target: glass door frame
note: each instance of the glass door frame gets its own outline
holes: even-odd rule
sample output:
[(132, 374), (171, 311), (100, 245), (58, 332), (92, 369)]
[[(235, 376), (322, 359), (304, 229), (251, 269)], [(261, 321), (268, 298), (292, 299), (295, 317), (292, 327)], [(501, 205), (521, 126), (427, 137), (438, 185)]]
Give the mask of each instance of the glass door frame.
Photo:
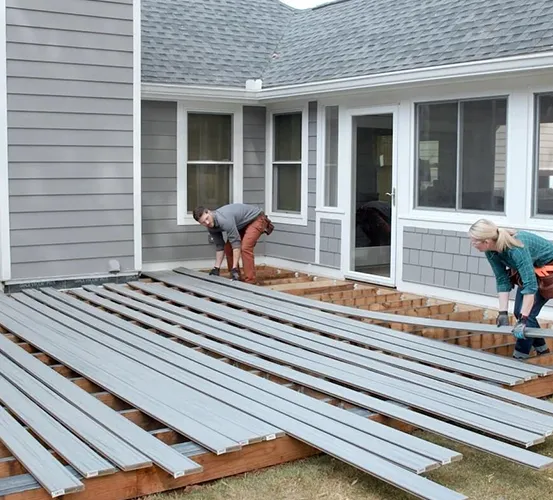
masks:
[[(399, 106), (374, 106), (358, 108), (340, 109), (340, 121), (339, 125), (340, 135), (339, 156), (343, 169), (341, 173), (343, 177), (339, 185), (340, 195), (345, 202), (346, 210), (342, 232), (341, 265), (341, 270), (345, 278), (393, 287), (396, 285), (397, 239), (398, 230), (397, 221), (397, 189), (398, 167), (397, 161), (398, 155), (398, 122)], [(356, 136), (353, 129), (353, 117), (372, 115), (382, 115), (384, 114), (392, 115), (392, 189), (390, 196), (392, 200), (391, 209), (391, 223), (392, 229), (390, 247), (390, 273), (389, 277), (355, 271), (354, 255), (355, 251), (355, 222), (356, 180), (353, 174), (354, 147), (356, 143)]]

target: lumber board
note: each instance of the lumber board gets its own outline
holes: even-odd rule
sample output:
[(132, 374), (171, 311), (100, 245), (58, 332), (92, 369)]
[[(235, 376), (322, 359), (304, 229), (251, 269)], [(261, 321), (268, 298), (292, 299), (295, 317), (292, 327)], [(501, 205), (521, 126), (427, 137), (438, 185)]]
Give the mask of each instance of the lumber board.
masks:
[[(281, 320), (302, 327), (359, 344), (416, 360), (422, 361), (452, 369), (458, 368), (461, 372), (498, 382), (508, 382), (511, 386), (521, 380), (514, 377), (521, 374), (520, 368), (516, 371), (512, 369), (494, 365), (488, 365), (484, 368), (469, 364), (471, 360), (467, 360), (463, 357), (457, 356), (458, 363), (450, 363), (451, 356), (444, 358), (444, 354), (438, 352), (438, 358), (411, 349), (409, 339), (393, 344), (393, 350), (390, 346), (389, 338), (378, 334), (367, 339), (365, 335), (359, 335), (360, 330), (351, 329), (347, 330), (339, 326), (335, 328), (322, 323), (317, 323), (297, 316), (290, 318), (290, 311), (285, 308), (280, 308), (274, 305), (254, 305), (244, 300), (226, 297), (222, 294), (186, 284), (180, 287), (222, 302), (236, 306), (241, 306), (246, 309), (280, 321)], [(130, 286), (143, 290), (142, 286), (156, 286), (133, 282)], [(528, 378), (528, 374), (524, 370), (523, 377)], [(421, 365), (411, 362), (412, 367)], [(538, 377), (534, 373), (531, 378)], [(257, 323), (263, 320), (256, 319)], [(388, 354), (386, 359), (391, 360)], [(395, 360), (396, 364), (401, 362)]]
[[(534, 453), (492, 439), (412, 411), (392, 403), (386, 402), (352, 390), (306, 375), (309, 380), (314, 380), (318, 384), (324, 384), (325, 389), (329, 387), (338, 387), (341, 392), (349, 395), (350, 402), (398, 419), (472, 446), (494, 453), (505, 458), (537, 468), (543, 468), (551, 466), (552, 460)], [(147, 339), (160, 345), (166, 345), (168, 350), (179, 352), (182, 356), (186, 356), (188, 352), (179, 344), (172, 346), (166, 338), (157, 338), (145, 332), (139, 327), (120, 318), (56, 291), (49, 291), (48, 294), (70, 304), (96, 318), (100, 318), (113, 325)], [(222, 352), (235, 352), (236, 350), (191, 333), (184, 330), (152, 318), (143, 318), (134, 313), (129, 317), (141, 319), (144, 324), (189, 342), (218, 352), (218, 348), (227, 350)], [(246, 364), (255, 366), (256, 363), (264, 361), (259, 357), (240, 352), (240, 355), (247, 356), (255, 361)], [(298, 376), (303, 375), (293, 370)], [(124, 315), (129, 316), (129, 312)]]
[(66, 471), (63, 465), (59, 462), (4, 409), (0, 407), (0, 439), (17, 459), (44, 488), (52, 498), (84, 490), (84, 484), (73, 475)]
[[(105, 328), (112, 325), (129, 332), (134, 333), (142, 339), (151, 341), (150, 336), (134, 325), (111, 315), (106, 315), (101, 311), (65, 294), (59, 294), (52, 290), (52, 297), (42, 294), (42, 298), (37, 295), (37, 300), (46, 302), (53, 308), (57, 309), (66, 313), (67, 315), (86, 322), (100, 331), (104, 331)], [(378, 435), (390, 442), (395, 443), (398, 439), (398, 435), (395, 430), (380, 426), (378, 428)], [(435, 448), (433, 445), (429, 447), (435, 455), (439, 449), (441, 452), (437, 457), (432, 454), (422, 453), (446, 463), (456, 458), (450, 458), (451, 450), (442, 451), (441, 447)], [(166, 348), (171, 350), (176, 348), (182, 350), (181, 346), (165, 339), (160, 339), (157, 341)], [(361, 428), (367, 431), (374, 428), (371, 424), (362, 422)], [(407, 440), (412, 443), (419, 443), (419, 440), (412, 441), (412, 437), (401, 433), (402, 438)], [(212, 384), (203, 383), (205, 389), (212, 392)], [(333, 407), (324, 407), (326, 411), (334, 411)], [(51, 302), (55, 298), (59, 299), (58, 304)], [(425, 441), (424, 449), (428, 452), (428, 446)], [(247, 401), (238, 396), (246, 405)], [(342, 413), (339, 418), (344, 418)], [(444, 453), (448, 457), (444, 459)], [(355, 422), (359, 425), (359, 420)], [(105, 320), (101, 320), (102, 316)]]
[[(514, 388), (523, 388), (516, 392), (508, 390), (498, 386), (473, 379), (471, 379), (470, 383), (473, 389), (484, 394), (490, 394), (501, 399), (513, 402), (523, 406), (541, 411), (549, 414), (553, 414), (553, 406), (551, 403), (523, 395), (527, 393), (526, 389), (530, 384), (533, 388), (539, 380), (533, 380), (522, 385), (514, 386)], [(503, 359), (497, 356), (488, 356), (483, 359), (488, 359), (494, 363), (503, 361)], [(511, 360), (505, 360), (511, 365), (517, 363), (519, 367), (521, 362), (515, 362)], [(180, 284), (176, 288), (187, 288), (187, 285)], [(463, 380), (467, 381), (464, 377), (458, 378), (455, 381)], [(170, 284), (175, 283), (175, 280), (169, 279)], [(275, 304), (271, 302), (270, 307), (275, 308)], [(519, 396), (518, 392), (524, 393)], [(547, 382), (548, 387), (551, 382)], [(209, 292), (205, 293), (209, 296)], [(467, 351), (467, 349), (462, 350)]]
[[(296, 351), (291, 347), (265, 339), (263, 355), (269, 357), (281, 356), (286, 362), (293, 363), (297, 366), (307, 368), (315, 373), (328, 377), (337, 377), (343, 382), (349, 382), (352, 375), (364, 382), (358, 383), (358, 387), (415, 407), (504, 438), (523, 445), (527, 447), (544, 441), (544, 436), (521, 428), (517, 428), (497, 418), (490, 418), (463, 408), (458, 405), (452, 406), (432, 397), (428, 390), (403, 382), (395, 384), (388, 378), (369, 371), (330, 359), (315, 355), (303, 350)], [(74, 290), (73, 293), (121, 314), (130, 314), (116, 304), (111, 304), (102, 298), (96, 298), (88, 292)], [(207, 332), (206, 325), (197, 326), (198, 321), (203, 320), (197, 315), (197, 321), (182, 319), (173, 314), (170, 321), (203, 334)], [(153, 308), (144, 304), (133, 307), (155, 315), (161, 314)], [(248, 332), (237, 329), (239, 335), (241, 331), (247, 338)], [(118, 299), (114, 296), (113, 300), (125, 301), (124, 297)], [(167, 319), (171, 313), (165, 313), (163, 318)], [(225, 330), (230, 331), (232, 327), (225, 325)], [(138, 318), (135, 312), (131, 314), (134, 319)], [(439, 397), (445, 400), (445, 394)], [(477, 411), (481, 406), (475, 405)]]
[(151, 460), (168, 473), (177, 478), (190, 473), (201, 472), (201, 466), (189, 459), (176, 452), (145, 431), (141, 429), (95, 398), (24, 351), (0, 335), (0, 353), (27, 371), (55, 393), (82, 411), (103, 427), (105, 431), (112, 433), (114, 442), (122, 440), (128, 444), (137, 448), (143, 455)]
[[(296, 304), (329, 312), (343, 314), (377, 321), (401, 323), (419, 326), (470, 331), (474, 333), (498, 333), (511, 334), (511, 327), (500, 327), (476, 323), (445, 320), (436, 320), (432, 318), (424, 318), (413, 316), (400, 315), (356, 309), (351, 309), (341, 305), (324, 302), (277, 292), (272, 290), (242, 282), (237, 282), (216, 277), (183, 268), (177, 268), (172, 271), (178, 273), (196, 277), (219, 284), (249, 291), (259, 295), (263, 295)], [(553, 338), (553, 330), (547, 329), (527, 328), (527, 337), (544, 337)], [(145, 272), (144, 276), (153, 277), (151, 273)]]
[[(153, 464), (147, 457), (131, 446), (115, 437), (103, 427), (89, 418), (78, 409), (40, 383), (24, 370), (2, 355), (0, 355), (0, 360), (3, 366), (2, 370), (5, 377), (9, 378), (10, 382), (14, 385), (43, 410), (65, 426), (97, 452), (115, 464), (122, 470), (132, 470), (136, 468), (149, 467)], [(63, 455), (56, 447), (50, 444), (57, 452)]]
[[(230, 451), (251, 441), (258, 440), (256, 432), (238, 424), (214, 412), (208, 413), (206, 406), (194, 405), (194, 398), (188, 398), (187, 394), (193, 392), (181, 390), (177, 393), (172, 394), (171, 389), (181, 389), (168, 378), (160, 374), (155, 373), (147, 367), (138, 366), (123, 356), (116, 356), (108, 349), (94, 342), (90, 343), (79, 337), (78, 341), (84, 345), (77, 348), (70, 344), (64, 348), (66, 352), (70, 353), (68, 359), (83, 360), (94, 361), (97, 368), (96, 372), (102, 370), (123, 381), (125, 385), (139, 384), (142, 392), (142, 400), (153, 400), (158, 401), (157, 408), (169, 416), (181, 428), (191, 429), (192, 421), (196, 426), (196, 434), (205, 436), (206, 441), (202, 442), (207, 447), (212, 446), (212, 451), (220, 453)], [(60, 346), (64, 339), (70, 337), (70, 330), (65, 330), (62, 325), (50, 324), (48, 332), (52, 345)], [(20, 314), (28, 315), (41, 324), (46, 325), (48, 319), (43, 316), (33, 316), (33, 311), (27, 308), (21, 309), (21, 305), (17, 301), (12, 301), (11, 307)], [(81, 352), (85, 346), (95, 353), (95, 357), (91, 357)], [(227, 443), (227, 448), (215, 447), (216, 442)], [(242, 419), (247, 423), (248, 417), (242, 413)], [(163, 422), (155, 412), (152, 416)], [(274, 438), (274, 433), (269, 432), (270, 439)], [(189, 420), (185, 428), (183, 420)], [(176, 419), (177, 414), (181, 416), (180, 421)], [(7, 314), (13, 314), (10, 309)], [(152, 396), (157, 392), (160, 395)], [(180, 397), (175, 398), (176, 394)]]
[[(280, 430), (250, 416), (243, 412), (228, 405), (215, 404), (211, 395), (206, 395), (197, 390), (190, 391), (194, 386), (187, 388), (172, 384), (166, 388), (174, 388), (179, 397), (186, 401), (187, 408), (194, 400), (206, 403), (207, 408), (224, 417), (223, 425), (227, 427), (223, 429), (228, 434), (230, 424), (239, 425), (240, 429), (245, 429), (251, 436), (252, 432), (254, 437), (247, 438), (249, 443), (266, 439), (272, 439), (281, 434)], [(28, 307), (41, 314), (38, 319), (54, 329), (62, 327), (66, 333), (74, 332), (85, 336), (92, 341), (96, 341), (97, 332), (88, 326), (51, 309), (33, 299), (15, 293), (12, 297)], [(145, 369), (149, 368), (149, 364), (145, 364)], [(205, 413), (202, 418), (207, 419)]]
[(0, 400), (23, 422), (30, 428), (46, 443), (51, 447), (86, 478), (94, 477), (117, 472), (115, 467), (84, 443), (31, 400), (4, 376), (9, 375), (11, 368), (7, 359), (0, 357), (0, 362), (2, 369), (0, 376)]
[[(516, 368), (506, 367), (501, 364), (488, 363), (483, 367), (482, 360), (476, 360), (464, 353), (453, 353), (445, 351), (441, 347), (443, 343), (434, 341), (431, 345), (419, 344), (416, 337), (396, 337), (394, 333), (378, 331), (367, 334), (367, 329), (359, 323), (347, 327), (330, 317), (325, 321), (311, 314), (307, 318), (303, 309), (298, 311), (291, 306), (286, 307), (278, 304), (264, 302), (237, 292), (235, 297), (229, 297), (208, 287), (181, 282), (177, 287), (226, 303), (256, 312), (278, 320), (285, 320), (295, 325), (346, 340), (350, 340), (356, 343), (410, 359), (427, 363), (434, 366), (448, 369), (489, 380), (512, 385), (537, 377), (538, 375), (521, 367), (520, 362)], [(167, 284), (174, 284), (172, 279)]]
[[(217, 390), (217, 386), (211, 382), (209, 373), (203, 378), (196, 375), (198, 368), (187, 370), (181, 367), (184, 360), (141, 339), (134, 338), (129, 334), (118, 332), (110, 339), (110, 335), (99, 328), (91, 336), (113, 349), (156, 369), (160, 372), (171, 376), (182, 383), (188, 383), (194, 386), (201, 387), (209, 394), (220, 398), (224, 401), (231, 399), (239, 408), (245, 405), (258, 407), (258, 401), (265, 396), (262, 391), (258, 391), (258, 396), (254, 401), (240, 395), (249, 391), (247, 386), (240, 387), (233, 395), (228, 390), (224, 391)], [(344, 415), (344, 411), (325, 405), (327, 411), (337, 411), (339, 416), (334, 423), (326, 422), (320, 416), (310, 417), (309, 423), (318, 422), (317, 427), (332, 435), (350, 440), (353, 444), (362, 443), (358, 446), (369, 451), (382, 449), (387, 451), (385, 458), (389, 460), (395, 459), (397, 463), (418, 473), (435, 468), (436, 464), (434, 460), (423, 459), (410, 451), (390, 443), (385, 443), (381, 439), (350, 428), (341, 422), (350, 419), (365, 428), (375, 428), (375, 434), (379, 434), (383, 425), (363, 419), (359, 420), (356, 416)], [(295, 397), (295, 392), (276, 386), (290, 397)], [(173, 366), (167, 362), (172, 355), (177, 359)], [(275, 384), (261, 380), (260, 383), (272, 388)], [(269, 408), (278, 406), (279, 402), (271, 401)], [(260, 380), (257, 376), (249, 374), (256, 381)], [(262, 415), (266, 414), (267, 410), (261, 407)], [(154, 355), (155, 351), (160, 353), (157, 360)], [(396, 439), (403, 434), (396, 432)], [(127, 343), (121, 341), (129, 336)], [(100, 331), (105, 336), (99, 336)], [(138, 350), (141, 345), (142, 349)]]
[[(379, 457), (364, 451), (359, 447), (336, 438), (323, 432), (316, 428), (280, 413), (280, 419), (294, 421), (287, 425), (286, 432), (315, 446), (323, 451), (378, 477), (421, 498), (432, 500), (460, 499), (466, 497), (434, 483), (415, 474), (407, 472), (404, 468), (393, 464)], [(190, 349), (190, 354), (215, 363), (227, 369), (233, 368)], [(250, 374), (246, 374), (258, 380), (263, 380)], [(240, 369), (235, 369), (242, 373)]]
[[(262, 358), (200, 336), (191, 334), (182, 329), (177, 333), (172, 331), (173, 327), (168, 324), (163, 327), (156, 326), (162, 331), (170, 332), (189, 343), (194, 343), (200, 346), (250, 366), (339, 398), (343, 400), (389, 417), (426, 430), (523, 465), (538, 469), (550, 468), (553, 464), (553, 460), (543, 456), (473, 432), (413, 411), (409, 409), (367, 395), (319, 378), (266, 360)], [(425, 451), (425, 455), (435, 456), (433, 452)], [(172, 349), (179, 353), (180, 344)], [(122, 321), (116, 316), (113, 320)], [(166, 347), (171, 350), (171, 345)], [(127, 325), (121, 325), (122, 329)], [(130, 324), (126, 326), (135, 327)]]
[[(49, 353), (79, 373), (171, 428), (206, 447), (215, 453), (221, 454), (240, 449), (241, 445), (235, 441), (166, 404), (159, 394), (155, 394), (152, 384), (146, 384), (145, 375), (146, 370), (142, 370), (143, 373), (134, 375), (124, 371), (110, 362), (110, 369), (101, 369), (100, 366), (111, 358), (106, 350), (101, 354), (90, 355), (87, 351), (80, 346), (73, 346), (51, 329), (41, 328), (31, 325), (28, 318), (13, 308), (13, 303), (3, 308), (0, 312), (0, 321), (19, 337), (31, 343), (41, 350)], [(45, 336), (40, 329), (48, 331)], [(108, 355), (107, 359), (102, 357)]]
[[(407, 340), (413, 348), (438, 350), (443, 351), (446, 357), (456, 353), (477, 360), (518, 370), (522, 373), (535, 374), (542, 376), (550, 375), (553, 371), (549, 368), (537, 367), (521, 363), (518, 361), (442, 342), (376, 325), (357, 321), (350, 318), (332, 314), (314, 307), (309, 310), (309, 319), (315, 322), (357, 332), (363, 335), (372, 335), (376, 333), (382, 333), (391, 343), (395, 339)], [(157, 274), (159, 280), (178, 287), (187, 287), (187, 281), (208, 291), (218, 290), (218, 293), (223, 292), (219, 285), (227, 285), (226, 280), (213, 282), (204, 278), (214, 278), (211, 276), (199, 277), (183, 276), (179, 281), (175, 273), (165, 272), (147, 273), (151, 277)], [(264, 304), (271, 307), (282, 309), (282, 303), (287, 294), (278, 294), (274, 297), (267, 296), (254, 298), (256, 294), (248, 293), (249, 289), (244, 290), (236, 289), (232, 295), (243, 299), (254, 304)], [(305, 319), (306, 308), (291, 302), (286, 310), (289, 315)], [(345, 308), (352, 311), (358, 311), (353, 308)], [(231, 282), (246, 285), (241, 282)], [(262, 288), (253, 286), (254, 289)], [(314, 301), (317, 305), (320, 301)], [(496, 329), (493, 333), (499, 333)]]
[[(373, 353), (366, 349), (293, 328), (289, 326), (273, 322), (257, 317), (249, 317), (230, 308), (157, 285), (146, 285), (132, 282), (128, 285), (156, 295), (175, 303), (205, 312), (212, 317), (216, 317), (258, 333), (281, 340), (289, 344), (357, 365), (385, 375), (394, 376), (408, 383), (412, 382), (452, 395), (493, 408), (491, 415), (499, 412), (506, 422), (516, 419), (522, 419), (518, 422), (522, 428), (542, 429), (546, 436), (553, 433), (553, 417), (541, 414), (476, 393), (472, 389), (472, 381), (459, 376), (407, 361), (398, 360), (400, 368), (390, 366), (395, 358), (382, 353)], [(104, 289), (111, 290), (158, 308), (184, 317), (193, 318), (189, 312), (170, 303), (159, 301), (147, 296), (131, 291), (126, 286), (104, 285)], [(222, 326), (209, 318), (198, 317), (196, 321), (216, 327)], [(438, 378), (442, 374), (445, 381), (452, 380), (460, 384), (464, 382), (464, 388), (436, 380), (432, 376)], [(231, 327), (225, 327), (227, 333), (236, 332), (240, 335), (242, 332)], [(423, 368), (419, 370), (432, 378), (413, 373), (419, 367)], [(437, 394), (438, 400), (443, 401), (448, 397)], [(244, 337), (249, 339), (250, 333), (246, 332)], [(280, 334), (277, 332), (289, 332)]]

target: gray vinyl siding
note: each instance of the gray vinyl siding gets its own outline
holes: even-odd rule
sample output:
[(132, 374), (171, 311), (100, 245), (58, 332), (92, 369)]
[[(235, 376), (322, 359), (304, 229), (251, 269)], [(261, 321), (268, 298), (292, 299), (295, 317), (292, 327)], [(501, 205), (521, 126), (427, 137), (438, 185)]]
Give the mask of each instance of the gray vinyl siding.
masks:
[(12, 280), (107, 273), (109, 259), (118, 259), (123, 271), (134, 270), (133, 211), (133, 0), (6, 0), (7, 40), (8, 137)]
[(332, 219), (320, 219), (320, 264), (323, 265), (335, 268), (341, 268), (341, 221)]
[(206, 230), (200, 226), (177, 225), (177, 104), (173, 102), (156, 102), (142, 101), (142, 228), (143, 262), (148, 263), (202, 259), (213, 252), (213, 246), (209, 244)]
[(317, 156), (317, 102), (309, 102), (309, 128), (308, 139), (309, 143), (308, 162), (308, 226), (303, 226), (287, 224), (275, 224), (275, 230), (266, 240), (265, 251), (267, 256), (308, 263), (315, 263), (315, 222)]
[[(243, 158), (243, 203), (255, 205), (265, 210), (265, 179), (266, 157), (266, 107), (261, 107), (245, 106), (243, 109), (243, 143), (244, 147)], [(256, 246), (256, 255), (265, 255), (267, 235), (262, 235)]]
[[(173, 102), (163, 102), (143, 101), (142, 106), (142, 221), (143, 262), (148, 263), (158, 263), (189, 260), (202, 260), (214, 257), (215, 248), (209, 241), (206, 229), (198, 225), (177, 225), (177, 105)], [(244, 188), (243, 201), (263, 207), (264, 196), (265, 138), (265, 109), (257, 107), (244, 107), (243, 113), (244, 131)], [(263, 255), (263, 236), (256, 247), (256, 255)]]
[(470, 241), (466, 233), (447, 230), (439, 230), (405, 227), (403, 237), (403, 281), (425, 284), (451, 289), (487, 295), (496, 295), (496, 281), (490, 266), (484, 254), (476, 250), (470, 245)]

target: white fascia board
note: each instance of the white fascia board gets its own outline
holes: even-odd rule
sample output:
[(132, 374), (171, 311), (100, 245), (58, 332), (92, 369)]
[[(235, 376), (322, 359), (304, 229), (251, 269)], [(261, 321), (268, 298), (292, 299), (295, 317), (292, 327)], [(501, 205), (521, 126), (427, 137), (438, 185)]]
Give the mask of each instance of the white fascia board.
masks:
[(258, 96), (259, 92), (240, 88), (224, 87), (195, 86), (185, 85), (169, 84), (147, 83), (143, 82), (141, 86), (142, 96), (142, 100), (167, 100), (171, 101), (186, 100), (204, 100), (222, 102), (248, 104), (259, 104)]
[(348, 91), (384, 87), (421, 84), (441, 81), (480, 78), (503, 74), (544, 70), (553, 68), (553, 51), (542, 53), (463, 63), (384, 73), (367, 76), (354, 77), (311, 83), (268, 88), (260, 91), (260, 102), (293, 97), (298, 97), (310, 95), (326, 94), (339, 91)]
[(243, 88), (181, 85), (173, 84), (142, 83), (142, 98), (149, 100), (167, 100), (176, 101), (184, 99), (216, 100), (220, 102), (232, 102), (246, 104), (260, 104), (282, 99), (329, 94), (342, 91), (352, 91), (375, 88), (413, 85), (452, 80), (477, 79), (497, 75), (553, 69), (553, 51), (547, 52), (469, 62), (377, 74), (373, 75), (345, 78), (311, 83), (287, 85), (259, 90), (248, 90)]

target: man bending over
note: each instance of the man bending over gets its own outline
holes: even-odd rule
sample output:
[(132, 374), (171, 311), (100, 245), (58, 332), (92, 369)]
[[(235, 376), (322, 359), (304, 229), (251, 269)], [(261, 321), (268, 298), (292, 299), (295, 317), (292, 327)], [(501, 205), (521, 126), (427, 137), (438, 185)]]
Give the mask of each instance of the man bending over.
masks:
[[(228, 267), (232, 280), (240, 280), (239, 262), (241, 257), (243, 265), (244, 281), (251, 283), (256, 283), (256, 275), (254, 249), (258, 239), (263, 233), (270, 234), (273, 229), (271, 222), (259, 208), (251, 205), (236, 203), (232, 203), (221, 207), (213, 211), (201, 206), (196, 207), (193, 212), (194, 219), (202, 225), (207, 228), (216, 246), (216, 254), (215, 265), (209, 274), (218, 276), (223, 259), (226, 254)], [(226, 244), (223, 238), (223, 231), (227, 234)]]

